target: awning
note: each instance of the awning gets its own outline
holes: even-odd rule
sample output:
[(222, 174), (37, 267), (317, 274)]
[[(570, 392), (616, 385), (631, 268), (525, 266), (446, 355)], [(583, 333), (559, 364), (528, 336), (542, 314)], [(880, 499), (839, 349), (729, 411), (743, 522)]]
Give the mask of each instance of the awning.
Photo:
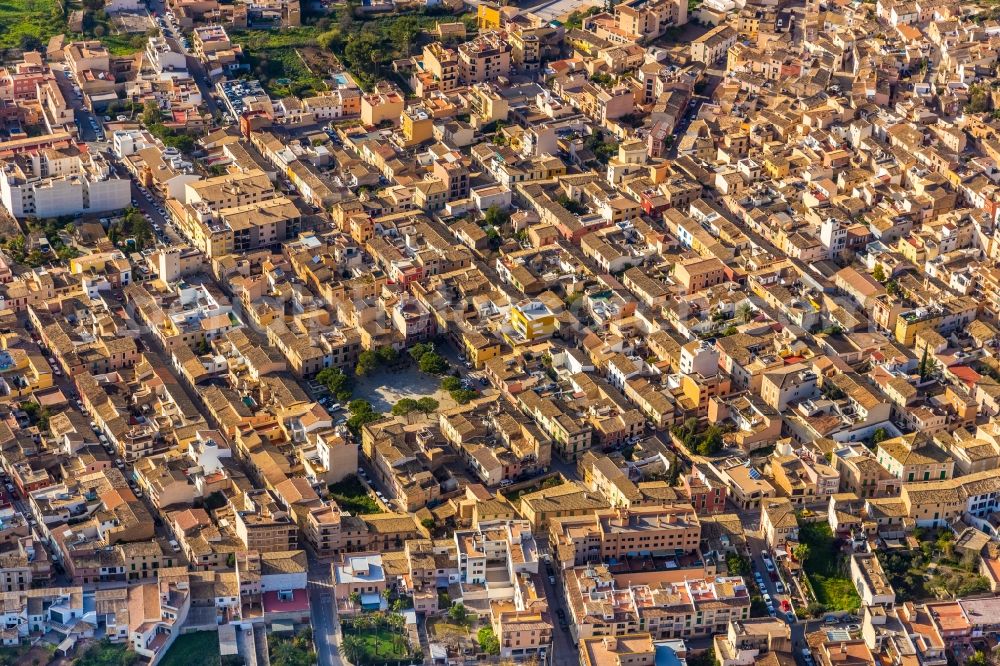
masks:
[(374, 608), (381, 608), (382, 596), (378, 593), (361, 593), (361, 603), (362, 607), (367, 609)]

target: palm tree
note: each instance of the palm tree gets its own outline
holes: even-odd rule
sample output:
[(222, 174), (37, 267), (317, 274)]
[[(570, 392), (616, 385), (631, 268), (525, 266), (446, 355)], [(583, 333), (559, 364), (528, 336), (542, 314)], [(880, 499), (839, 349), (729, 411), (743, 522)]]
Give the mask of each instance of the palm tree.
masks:
[(362, 613), (351, 619), (352, 631), (359, 634), (363, 634), (374, 633), (375, 649), (375, 654), (378, 655), (378, 631), (371, 632), (376, 628), (375, 619), (372, 614), (366, 613)]
[(378, 656), (379, 636), (379, 624), (375, 613), (362, 613), (354, 619), (354, 627), (362, 633), (370, 632), (373, 634), (375, 655)]
[(399, 643), (404, 637), (404, 632), (406, 624), (405, 617), (400, 613), (393, 612), (387, 617), (388, 624), (393, 633), (394, 646), (398, 647)]
[(349, 595), (349, 601), (352, 606), (356, 607), (360, 606), (361, 600), (361, 594), (357, 591), (352, 591)]
[(744, 323), (748, 323), (754, 314), (754, 308), (748, 303), (744, 303), (739, 307), (738, 312), (738, 316)]
[(345, 635), (342, 640), (341, 645), (341, 651), (348, 661), (354, 664), (359, 664), (364, 654), (364, 650), (362, 641), (358, 636), (350, 635)]

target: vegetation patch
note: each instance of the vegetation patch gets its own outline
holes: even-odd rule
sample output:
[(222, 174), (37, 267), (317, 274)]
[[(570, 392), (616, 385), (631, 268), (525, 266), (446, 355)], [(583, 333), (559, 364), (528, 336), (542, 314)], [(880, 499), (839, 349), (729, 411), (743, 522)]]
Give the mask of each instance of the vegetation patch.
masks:
[(300, 50), (315, 46), (318, 33), (316, 26), (303, 26), (278, 30), (254, 30), (232, 31), (231, 40), (242, 45), (254, 77), (258, 79), (266, 91), (273, 97), (308, 96), (325, 88), (321, 74), (312, 70), (303, 59)]
[(30, 647), (25, 645), (18, 645), (7, 647), (0, 647), (0, 666), (15, 666), (24, 662), (21, 660), (25, 658)]
[(218, 666), (221, 662), (218, 633), (211, 630), (179, 635), (161, 662), (161, 666)]
[(29, 50), (37, 49), (45, 45), (49, 38), (66, 30), (66, 21), (61, 4), (55, 0), (8, 0), (0, 3), (0, 47), (5, 49), (14, 48)]
[(269, 658), (271, 666), (314, 666), (317, 662), (317, 655), (313, 648), (311, 627), (306, 627), (298, 632), (294, 637), (290, 637), (272, 633), (267, 634)]
[(131, 650), (124, 644), (115, 644), (105, 639), (89, 646), (75, 662), (75, 666), (137, 666), (147, 660)]
[(799, 541), (809, 546), (803, 567), (819, 603), (827, 610), (844, 611), (853, 611), (860, 607), (860, 599), (847, 573), (848, 567), (846, 558), (842, 553), (829, 525), (817, 522), (802, 524), (799, 529)]
[(414, 651), (409, 644), (406, 634), (404, 617), (396, 613), (375, 612), (362, 614), (342, 622), (343, 637), (341, 649), (345, 657), (352, 663), (360, 666), (409, 663), (423, 659), (420, 651)]
[(432, 41), (426, 35), (438, 22), (463, 21), (468, 31), (475, 31), (475, 13), (454, 15), (442, 8), (428, 8), (420, 12), (415, 12), (373, 16), (355, 16), (349, 7), (335, 12), (335, 20), (330, 21), (327, 29), (317, 37), (319, 44), (334, 53), (364, 88), (369, 89), (378, 81), (389, 76), (391, 61), (409, 56), (426, 41)]
[(372, 514), (380, 511), (377, 503), (368, 493), (365, 487), (356, 475), (352, 474), (341, 481), (329, 486), (331, 498), (335, 500), (341, 509), (356, 515)]

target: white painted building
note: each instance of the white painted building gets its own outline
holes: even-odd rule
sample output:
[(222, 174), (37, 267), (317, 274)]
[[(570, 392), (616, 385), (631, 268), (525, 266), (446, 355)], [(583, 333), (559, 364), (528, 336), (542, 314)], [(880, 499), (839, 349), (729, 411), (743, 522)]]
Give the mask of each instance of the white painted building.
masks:
[(40, 218), (114, 211), (128, 207), (131, 199), (129, 180), (119, 178), (105, 159), (101, 155), (82, 152), (74, 146), (63, 149), (52, 149), (33, 154), (18, 155), (5, 162), (0, 180), (0, 202), (16, 218)]

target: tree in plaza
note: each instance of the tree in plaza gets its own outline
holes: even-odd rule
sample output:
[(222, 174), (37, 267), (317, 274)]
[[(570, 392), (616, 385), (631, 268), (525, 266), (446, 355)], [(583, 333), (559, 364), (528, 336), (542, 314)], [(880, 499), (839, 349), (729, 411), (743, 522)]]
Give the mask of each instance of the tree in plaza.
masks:
[(361, 399), (357, 399), (350, 402), (348, 408), (351, 415), (347, 420), (347, 424), (350, 430), (356, 435), (360, 433), (360, 429), (366, 424), (379, 420), (382, 416), (380, 412), (376, 411), (368, 401)]
[(419, 369), (423, 372), (430, 374), (441, 374), (447, 371), (448, 367), (448, 363), (444, 358), (435, 352), (427, 352), (418, 360)]
[(430, 414), (436, 411), (439, 407), (439, 403), (436, 399), (429, 397), (422, 397), (416, 401), (417, 403), (416, 409), (425, 414)]
[(417, 343), (411, 347), (408, 351), (409, 354), (413, 360), (419, 362), (424, 355), (433, 351), (433, 345), (429, 343)]
[(347, 400), (350, 396), (351, 381), (348, 375), (338, 368), (327, 368), (316, 374), (316, 381), (322, 384), (339, 400)]
[(417, 401), (410, 398), (402, 398), (394, 404), (391, 410), (392, 414), (396, 416), (404, 416), (409, 414), (417, 409)]
[(397, 362), (399, 355), (398, 351), (394, 347), (388, 346), (384, 346), (378, 348), (375, 352), (379, 362), (386, 365), (389, 365)]
[(379, 366), (379, 359), (375, 351), (371, 350), (367, 350), (360, 352), (355, 370), (355, 374), (360, 377), (371, 373)]

